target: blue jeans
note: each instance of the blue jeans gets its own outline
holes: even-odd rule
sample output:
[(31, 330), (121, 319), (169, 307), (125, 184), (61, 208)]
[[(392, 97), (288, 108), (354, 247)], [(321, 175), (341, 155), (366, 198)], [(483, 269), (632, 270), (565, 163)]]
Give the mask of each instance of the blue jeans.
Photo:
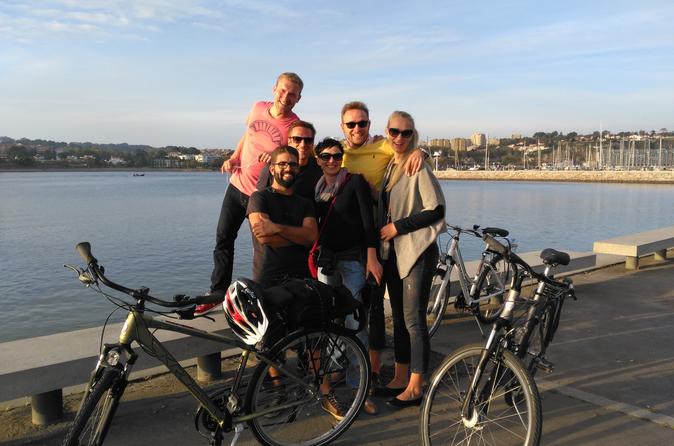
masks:
[[(322, 273), (322, 268), (319, 268), (318, 275), (318, 280), (329, 285), (334, 286), (342, 284), (349, 290), (355, 299), (362, 303), (362, 297), (361, 292), (364, 287), (366, 282), (365, 275), (365, 267), (360, 261), (352, 260), (338, 260), (334, 275), (328, 276)], [(358, 338), (367, 349), (368, 346), (368, 340), (367, 319), (362, 330), (356, 334)], [(352, 315), (348, 315), (345, 319), (345, 327), (352, 329), (357, 328), (359, 324)]]
[[(341, 260), (337, 262), (334, 274), (329, 276), (322, 273), (322, 267), (318, 271), (318, 280), (329, 285), (334, 286), (342, 284), (349, 290), (355, 299), (362, 303), (362, 297), (361, 292), (364, 287), (366, 282), (365, 273), (365, 267), (362, 262), (355, 260)], [(368, 338), (367, 319), (366, 319), (362, 329), (356, 335), (366, 348), (368, 347)], [(359, 322), (355, 320), (354, 316), (351, 314), (345, 317), (344, 324), (346, 328), (353, 329), (358, 328)], [(349, 377), (353, 374), (353, 370), (350, 374), (348, 370), (346, 380), (348, 385), (355, 386), (359, 384)], [(367, 313), (363, 311), (360, 316), (367, 318)]]

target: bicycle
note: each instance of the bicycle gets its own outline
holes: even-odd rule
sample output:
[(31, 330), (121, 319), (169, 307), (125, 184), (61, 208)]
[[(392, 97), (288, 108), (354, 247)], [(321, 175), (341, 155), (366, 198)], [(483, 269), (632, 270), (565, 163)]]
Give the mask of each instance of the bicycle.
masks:
[[(427, 310), (427, 324), (430, 338), (436, 332), (441, 323), (450, 300), (450, 278), (454, 266), (458, 266), (458, 275), (460, 290), (456, 297), (454, 305), (460, 311), (469, 310), (481, 324), (492, 324), (499, 315), (502, 307), (504, 293), (510, 277), (510, 266), (504, 255), (500, 253), (501, 247), (508, 252), (514, 250), (516, 246), (512, 240), (508, 237), (509, 231), (498, 228), (487, 228), (481, 229), (476, 224), (471, 230), (448, 224), (446, 229), (451, 238), (447, 243), (444, 250), (440, 246), (440, 254), (432, 282)], [(472, 279), (468, 276), (459, 245), (460, 235), (465, 233), (484, 239), (486, 243), (475, 275)], [(489, 243), (496, 243), (499, 247), (499, 251), (491, 248)], [(500, 242), (493, 237), (500, 237), (504, 243)]]
[[(89, 242), (82, 242), (75, 247), (87, 265), (85, 269), (64, 265), (76, 272), (81, 282), (95, 289), (128, 313), (117, 343), (102, 345), (100, 356), (91, 375), (74, 421), (63, 442), (64, 446), (102, 444), (111, 427), (112, 421), (129, 379), (129, 374), (138, 356), (131, 345), (136, 342), (145, 352), (160, 360), (200, 404), (195, 417), (195, 428), (213, 445), (222, 445), (224, 434), (235, 431), (230, 445), (235, 445), (246, 422), (261, 444), (281, 446), (293, 444), (325, 445), (342, 435), (354, 421), (367, 395), (370, 372), (369, 360), (365, 349), (352, 331), (330, 322), (311, 328), (300, 327), (269, 347), (263, 346), (264, 340), (251, 346), (239, 339), (193, 328), (146, 313), (171, 314), (181, 319), (192, 319), (197, 304), (222, 302), (223, 296), (189, 296), (177, 295), (170, 301), (151, 296), (148, 288), (131, 289), (113, 282), (104, 275), (104, 269), (93, 256)], [(164, 330), (176, 332), (241, 348), (240, 362), (231, 387), (205, 391), (186, 371), (154, 335), (153, 330)], [(320, 387), (328, 379), (331, 389), (346, 409), (343, 418), (338, 421), (322, 408), (323, 395)], [(239, 395), (246, 366), (252, 353), (257, 362), (243, 398)], [(105, 293), (100, 284), (133, 297), (135, 304)], [(146, 308), (146, 302), (169, 310), (164, 313)], [(273, 300), (272, 289), (266, 289), (266, 298)], [(343, 381), (348, 373), (349, 383)]]
[[(546, 267), (544, 274), (538, 274), (518, 256), (488, 241), (492, 250), (500, 251), (514, 265), (511, 287), (500, 315), (495, 322), (485, 345), (478, 344), (465, 346), (445, 358), (433, 374), (422, 404), (420, 422), (420, 436), (423, 445), (447, 444), (451, 445), (488, 444), (533, 446), (539, 444), (542, 425), (542, 415), (540, 398), (531, 370), (540, 363), (541, 353), (529, 354), (529, 343), (538, 323), (545, 330), (541, 344), (547, 347), (558, 325), (562, 307), (553, 301), (562, 302), (564, 297), (576, 297), (571, 279), (560, 282), (552, 278), (551, 269), (557, 265), (567, 265), (570, 259), (568, 254), (550, 249), (542, 250), (541, 257)], [(531, 300), (520, 299), (523, 282), (528, 276), (538, 282), (537, 292)], [(548, 302), (556, 309), (546, 320), (550, 322), (541, 324), (542, 317), (549, 308)], [(519, 312), (526, 315), (526, 322), (519, 327), (514, 324)], [(528, 311), (517, 311), (518, 304), (528, 307)], [(540, 360), (530, 359), (525, 365), (522, 361), (527, 355)]]

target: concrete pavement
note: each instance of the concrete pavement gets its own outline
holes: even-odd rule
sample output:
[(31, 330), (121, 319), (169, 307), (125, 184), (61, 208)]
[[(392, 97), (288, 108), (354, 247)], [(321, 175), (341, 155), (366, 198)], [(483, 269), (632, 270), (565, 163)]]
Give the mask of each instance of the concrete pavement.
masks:
[[(628, 272), (620, 265), (574, 276), (579, 301), (566, 301), (559, 330), (547, 356), (555, 365), (554, 373), (547, 375), (540, 371), (536, 378), (541, 395), (544, 414), (542, 445), (674, 445), (674, 347), (672, 331), (674, 327), (674, 262), (649, 265), (647, 260), (639, 271)], [(160, 383), (174, 378), (163, 376), (142, 384), (151, 388), (129, 394), (130, 400), (123, 401), (106, 444), (128, 446), (206, 444), (193, 429), (193, 416), (196, 404), (185, 392), (168, 390)], [(411, 408), (400, 411), (390, 411), (381, 399), (377, 399), (382, 413), (374, 417), (362, 415), (335, 445), (417, 445), (418, 408)], [(434, 362), (463, 344), (482, 341), (475, 323), (467, 317), (450, 316), (433, 339)], [(63, 435), (64, 426), (28, 432), (22, 439), (1, 443), (5, 445), (31, 444), (58, 445)], [(247, 430), (238, 445), (257, 444)], [(156, 382), (156, 392), (152, 392), (152, 382)]]

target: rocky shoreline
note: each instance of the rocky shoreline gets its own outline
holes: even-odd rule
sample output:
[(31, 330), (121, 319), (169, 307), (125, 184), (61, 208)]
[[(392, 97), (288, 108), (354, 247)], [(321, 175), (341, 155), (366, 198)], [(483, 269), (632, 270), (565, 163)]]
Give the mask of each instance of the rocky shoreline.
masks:
[(591, 182), (616, 183), (674, 184), (674, 170), (666, 171), (562, 171), (533, 170), (469, 171), (447, 170), (434, 172), (438, 179), (449, 180), (478, 180), (501, 181), (537, 181), (560, 182)]

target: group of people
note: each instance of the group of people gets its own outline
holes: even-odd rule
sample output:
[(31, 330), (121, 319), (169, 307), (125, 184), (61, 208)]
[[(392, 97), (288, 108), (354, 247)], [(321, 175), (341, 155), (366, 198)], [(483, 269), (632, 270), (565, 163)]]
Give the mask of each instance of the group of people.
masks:
[[(253, 238), (253, 279), (265, 287), (276, 285), (290, 277), (309, 277), (307, 257), (311, 246), (319, 239), (323, 257), (331, 258), (330, 266), (319, 267), (318, 280), (332, 285), (340, 283), (349, 289), (355, 298), (361, 300), (367, 283), (376, 284), (369, 300), (369, 321), (357, 336), (368, 348), (373, 372), (372, 381), (375, 394), (391, 397), (386, 403), (395, 408), (419, 405), (429, 360), (430, 343), (426, 321), (426, 310), (431, 282), (438, 255), (436, 239), (444, 225), (445, 204), (442, 191), (422, 151), (417, 148), (418, 135), (412, 115), (396, 110), (389, 117), (383, 138), (371, 136), (369, 111), (365, 103), (353, 101), (344, 105), (341, 114), (342, 142), (328, 137), (315, 145), (316, 130), (311, 123), (301, 120), (292, 110), (301, 98), (303, 83), (296, 73), (281, 73), (273, 88), (273, 102), (256, 102), (247, 118), (247, 129), (230, 158), (223, 163), (221, 170), (232, 174), (224, 197), (218, 223), (210, 292), (224, 294), (232, 279), (235, 239), (244, 219), (248, 218)], [(385, 346), (384, 289), (388, 291), (393, 316), (395, 365), (393, 379), (385, 385), (380, 382), (381, 352)], [(327, 387), (323, 408), (337, 418), (342, 417), (342, 409)], [(376, 404), (368, 397), (363, 409), (368, 415), (379, 413)], [(196, 314), (208, 313), (210, 306), (199, 306)], [(346, 318), (346, 326), (358, 326), (354, 320)]]

